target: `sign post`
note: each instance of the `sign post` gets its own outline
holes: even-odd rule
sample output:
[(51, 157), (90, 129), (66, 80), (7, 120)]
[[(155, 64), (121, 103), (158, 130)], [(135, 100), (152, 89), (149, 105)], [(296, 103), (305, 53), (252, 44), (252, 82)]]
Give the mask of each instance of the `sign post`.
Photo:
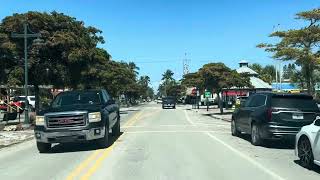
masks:
[(210, 91), (206, 91), (205, 94), (206, 101), (207, 111), (209, 110), (209, 99), (207, 99), (211, 97), (211, 92)]

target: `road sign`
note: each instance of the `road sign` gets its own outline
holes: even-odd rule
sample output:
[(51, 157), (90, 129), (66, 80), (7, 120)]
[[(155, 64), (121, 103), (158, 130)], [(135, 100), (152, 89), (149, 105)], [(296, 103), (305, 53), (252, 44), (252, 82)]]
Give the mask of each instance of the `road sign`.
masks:
[(209, 91), (205, 92), (205, 97), (211, 97), (211, 92), (207, 92)]

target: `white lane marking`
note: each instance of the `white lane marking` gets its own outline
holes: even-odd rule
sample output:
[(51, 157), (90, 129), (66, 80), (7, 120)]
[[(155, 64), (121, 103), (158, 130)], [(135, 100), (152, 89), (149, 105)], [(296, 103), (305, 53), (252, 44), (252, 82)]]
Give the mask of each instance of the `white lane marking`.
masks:
[(200, 127), (207, 126), (222, 127), (227, 127), (229, 126), (218, 124), (210, 124), (198, 123), (194, 123), (194, 125), (188, 125), (190, 124), (186, 125), (167, 125), (151, 126), (143, 126), (139, 125), (135, 126), (136, 125), (130, 126), (122, 126), (121, 128), (145, 128), (143, 127), (151, 128), (166, 127), (194, 127), (195, 125)]
[(208, 132), (220, 134), (230, 134), (229, 132), (221, 131), (205, 131), (197, 130), (191, 131), (193, 130), (179, 130), (181, 131), (177, 130), (151, 130), (149, 131), (145, 130), (147, 131), (126, 131), (125, 133), (133, 134), (146, 133), (204, 133)]
[(231, 146), (210, 133), (211, 132), (205, 132), (206, 136), (207, 135), (214, 140), (220, 143), (244, 159), (248, 161), (254, 165), (258, 168), (260, 169), (274, 178), (280, 180), (286, 180), (280, 176), (269, 169), (268, 169), (253, 159), (236, 149)]
[(222, 126), (220, 127), (225, 126), (230, 126), (230, 124), (215, 123), (200, 123), (202, 122), (198, 123), (199, 122), (193, 124), (199, 125), (212, 126)]
[(184, 110), (185, 115), (186, 119), (191, 125), (195, 126), (194, 122), (190, 120), (189, 115), (188, 115), (186, 110)]

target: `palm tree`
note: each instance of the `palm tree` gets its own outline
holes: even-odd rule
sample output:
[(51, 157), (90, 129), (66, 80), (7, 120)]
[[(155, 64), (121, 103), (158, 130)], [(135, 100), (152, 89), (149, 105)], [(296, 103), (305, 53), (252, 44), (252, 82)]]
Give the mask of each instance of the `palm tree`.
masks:
[(139, 69), (140, 71), (140, 68), (136, 66), (137, 65), (133, 62), (129, 62), (129, 64), (128, 65), (131, 70), (135, 72), (136, 75), (140, 74), (138, 72)]
[(162, 76), (162, 80), (166, 80), (164, 81), (171, 80), (169, 81), (173, 80), (173, 77), (174, 73), (169, 69), (168, 70), (167, 69), (163, 75), (162, 73), (163, 78)]

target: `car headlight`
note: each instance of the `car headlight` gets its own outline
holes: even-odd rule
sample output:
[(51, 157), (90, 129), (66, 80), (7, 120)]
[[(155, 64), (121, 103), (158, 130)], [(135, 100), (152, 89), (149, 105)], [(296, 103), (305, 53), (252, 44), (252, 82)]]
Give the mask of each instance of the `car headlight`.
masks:
[(44, 126), (44, 116), (36, 116), (36, 125), (40, 126)]
[(100, 112), (92, 112), (94, 113), (89, 113), (89, 122), (97, 122), (101, 121), (101, 116)]

